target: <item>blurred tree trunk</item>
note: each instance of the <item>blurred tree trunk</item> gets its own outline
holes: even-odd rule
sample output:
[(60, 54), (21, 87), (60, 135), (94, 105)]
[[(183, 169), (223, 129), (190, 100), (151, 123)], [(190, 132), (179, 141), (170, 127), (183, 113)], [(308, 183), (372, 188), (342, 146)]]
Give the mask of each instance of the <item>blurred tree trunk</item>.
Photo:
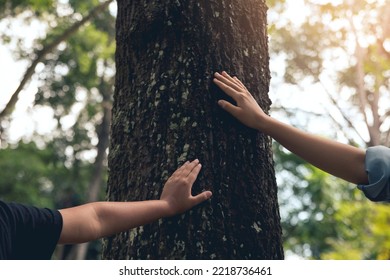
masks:
[[(88, 186), (86, 195), (87, 199), (87, 202), (92, 202), (100, 200), (103, 192), (102, 186), (103, 186), (107, 156), (106, 156), (109, 143), (109, 138), (111, 119), (111, 109), (112, 105), (111, 103), (112, 89), (113, 82), (107, 82), (104, 75), (100, 78), (98, 89), (102, 97), (101, 109), (102, 113), (100, 124), (96, 128), (98, 142), (96, 146), (96, 157), (92, 168), (92, 172)], [(75, 244), (69, 244), (63, 247), (67, 248), (63, 250), (62, 257), (66, 259), (73, 259), (82, 260), (87, 259), (88, 249), (90, 243)], [(106, 68), (106, 63), (104, 63), (104, 67)], [(76, 206), (75, 204), (70, 206)]]
[[(103, 99), (102, 102), (102, 112), (103, 114), (100, 125), (97, 128), (98, 144), (96, 145), (96, 149), (97, 153), (93, 167), (92, 175), (89, 183), (87, 195), (87, 202), (93, 202), (99, 200), (102, 193), (103, 178), (105, 166), (105, 162), (107, 157), (106, 154), (109, 143), (109, 138), (111, 119), (111, 98), (112, 92), (111, 88), (112, 84), (108, 84), (104, 81), (104, 77), (102, 77), (100, 82), (99, 89)], [(81, 260), (86, 259), (88, 251), (88, 247), (89, 243), (84, 243), (76, 245), (75, 255), (75, 259)]]
[(109, 164), (108, 198), (113, 201), (157, 199), (165, 182), (178, 166), (187, 160), (199, 159), (204, 167), (194, 186), (194, 194), (209, 188), (214, 194), (211, 200), (180, 216), (167, 219), (107, 238), (104, 243), (103, 258), (108, 259), (283, 259), (280, 221), (270, 139), (264, 135), (241, 125), (217, 106), (216, 100), (227, 97), (212, 84), (212, 72), (225, 70), (241, 78), (265, 111), (269, 109), (270, 101), (267, 95), (270, 80), (265, 1), (258, 0), (238, 1), (227, 0), (211, 1), (127, 1), (119, 0), (117, 21), (116, 86), (114, 98)]

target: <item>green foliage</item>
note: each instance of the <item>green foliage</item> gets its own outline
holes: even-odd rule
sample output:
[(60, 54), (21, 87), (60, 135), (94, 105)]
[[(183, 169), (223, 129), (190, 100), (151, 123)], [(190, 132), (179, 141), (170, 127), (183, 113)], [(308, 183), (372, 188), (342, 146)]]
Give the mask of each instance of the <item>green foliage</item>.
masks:
[[(323, 35), (327, 27), (320, 22), (306, 22), (298, 29), (302, 31), (292, 32), (291, 27), (281, 27), (274, 31), (277, 36), (273, 35), (273, 39), (271, 42), (272, 49), (275, 54), (284, 53), (286, 57), (287, 66), (285, 70), (285, 81), (292, 84), (296, 84), (300, 81), (307, 77), (312, 77), (315, 81), (323, 69), (323, 63), (321, 53), (322, 49), (331, 43), (331, 42), (323, 37)], [(285, 48), (287, 44), (289, 48)], [(301, 42), (307, 42), (304, 44)]]
[(31, 6), (33, 10), (41, 12), (43, 11), (47, 11), (50, 6), (51, 8), (54, 4), (54, 0), (29, 0), (28, 2), (30, 6)]
[[(0, 182), (0, 198), (6, 201), (13, 201), (43, 207), (57, 208), (66, 205), (62, 202), (68, 197), (70, 193), (74, 194), (84, 191), (90, 172), (90, 167), (84, 164), (78, 164), (79, 169), (73, 170), (65, 166), (66, 161), (64, 155), (58, 154), (53, 144), (49, 145), (43, 149), (39, 149), (33, 142), (29, 143), (24, 143), (20, 142), (17, 146), (0, 150), (0, 176), (2, 179)], [(78, 200), (73, 203), (80, 203), (80, 198)]]
[[(45, 207), (62, 208), (76, 205), (86, 201), (88, 188), (92, 180), (99, 133), (103, 114), (103, 106), (109, 106), (113, 83), (115, 40), (114, 17), (106, 10), (84, 26), (47, 55), (41, 65), (45, 67), (36, 76), (40, 86), (35, 96), (35, 108), (46, 107), (52, 108), (58, 125), (49, 135), (39, 135), (35, 133), (31, 138), (12, 144), (7, 144), (7, 132), (1, 134), (3, 147), (0, 151), (0, 198), (9, 201), (15, 201)], [(0, 7), (8, 7), (0, 17), (13, 16), (16, 20), (38, 20), (47, 27), (45, 36), (35, 40), (33, 49), (25, 47), (23, 43), (15, 44), (18, 48), (14, 50), (16, 57), (33, 60), (38, 52), (63, 34), (65, 30), (101, 2), (97, 0), (85, 1), (54, 1), (50, 0), (34, 1), (24, 1), (0, 2)], [(106, 179), (106, 170), (97, 175), (101, 176), (101, 193), (99, 199), (104, 199), (104, 183)], [(6, 41), (3, 35), (3, 43), (15, 43), (15, 36)], [(96, 243), (93, 251), (99, 250)], [(15, 19), (9, 17), (8, 22)], [(25, 37), (20, 37), (20, 43)], [(12, 34), (8, 30), (5, 34)]]
[(87, 12), (93, 7), (97, 6), (100, 2), (99, 0), (80, 1), (74, 0), (68, 0), (70, 5), (74, 8), (74, 10), (80, 13), (84, 13)]
[(14, 16), (23, 12), (27, 10), (34, 12), (35, 16), (39, 16), (45, 13), (49, 13), (53, 12), (55, 1), (53, 0), (0, 0), (0, 18), (9, 15)]
[[(380, 119), (384, 123), (388, 122), (388, 105), (390, 53), (384, 46), (384, 41), (388, 36), (388, 1), (338, 1), (337, 5), (331, 2), (323, 4), (313, 1), (307, 0), (301, 18), (295, 17), (291, 21), (282, 16), (288, 11), (289, 1), (285, 5), (278, 3), (272, 8), (269, 27), (271, 56), (279, 58), (285, 65), (283, 72), (283, 82), (303, 87), (304, 82), (318, 83), (333, 96), (336, 102), (341, 102), (334, 107), (341, 109), (352, 125), (362, 127), (357, 121), (363, 119), (355, 114), (364, 106), (363, 112), (370, 120), (377, 114), (381, 114)], [(389, 237), (385, 229), (388, 223), (389, 206), (370, 202), (355, 187), (326, 174), (308, 165), (276, 144), (275, 149), (276, 170), (279, 182), (279, 191), (286, 250), (305, 258), (322, 259), (378, 259), (389, 258)], [(356, 52), (356, 41), (361, 45), (364, 81), (363, 104), (362, 97), (358, 94), (359, 86)], [(370, 136), (379, 133), (382, 144), (388, 145), (388, 126), (374, 127), (369, 122), (363, 123), (371, 132)], [(375, 101), (378, 96), (381, 101), (378, 105), (380, 109), (375, 111)], [(346, 95), (337, 94), (333, 89), (350, 93)], [(354, 135), (349, 135), (351, 143), (359, 142), (354, 139)], [(329, 85), (329, 81), (335, 84)]]
[[(90, 24), (80, 29), (74, 36), (70, 37), (62, 47), (64, 50), (55, 52), (55, 59), (51, 58), (45, 61), (45, 70), (41, 73), (41, 77), (45, 82), (36, 95), (36, 104), (45, 104), (57, 109), (55, 110), (58, 117), (64, 114), (68, 114), (73, 105), (77, 104), (78, 94), (82, 89), (87, 92), (100, 87), (102, 82), (107, 83), (113, 83), (110, 80), (102, 81), (102, 77), (105, 66), (113, 68), (113, 58), (115, 50), (115, 41), (113, 37), (114, 31), (114, 18), (107, 13), (105, 17), (96, 19), (93, 24)], [(51, 31), (46, 38), (40, 44), (45, 45), (46, 41), (50, 41), (55, 37), (62, 33), (64, 29), (61, 25)], [(96, 106), (102, 99), (89, 93), (88, 93), (89, 102), (93, 101)], [(91, 113), (91, 103), (87, 103), (89, 108), (88, 112)], [(104, 66), (105, 63), (109, 65)]]
[(390, 234), (387, 229), (390, 218), (390, 205), (384, 204), (372, 203), (353, 185), (336, 178), (304, 162), (294, 155), (286, 151), (277, 144), (274, 147), (276, 163), (276, 172), (282, 173), (279, 193), (282, 216), (282, 224), (285, 240), (284, 249), (288, 251), (305, 258), (314, 259), (390, 259)]
[[(364, 54), (364, 68), (369, 87), (374, 91), (380, 87), (385, 87), (388, 91), (389, 87), (387, 82), (390, 77), (388, 72), (390, 52), (384, 49), (384, 43), (387, 25), (385, 13), (388, 11), (387, 4), (380, 1), (356, 1), (352, 3), (344, 1), (337, 5), (331, 4), (318, 4), (314, 1), (306, 1), (307, 7), (311, 8), (311, 14), (301, 23), (282, 21), (270, 22), (270, 30), (271, 38), (270, 43), (271, 51), (274, 55), (283, 54), (286, 58), (285, 81), (292, 84), (299, 84), (302, 79), (310, 77), (314, 82), (318, 80), (326, 65), (332, 64), (332, 70), (339, 75), (338, 85), (340, 89), (347, 87), (353, 89), (357, 89), (356, 78), (356, 62), (354, 50), (356, 39), (362, 45)], [(279, 8), (280, 13), (284, 10)]]
[(47, 177), (51, 172), (50, 158), (48, 150), (40, 150), (32, 143), (26, 144), (20, 143), (17, 148), (11, 148), (0, 150), (0, 196), (2, 200), (22, 202), (42, 206), (54, 206), (51, 200), (51, 194), (53, 190), (53, 187)]
[(320, 170), (306, 163), (299, 158), (283, 149), (279, 144), (274, 145), (275, 157), (275, 167), (276, 171), (279, 175), (279, 190), (280, 204), (282, 215), (282, 224), (285, 241), (285, 250), (306, 258), (319, 259), (322, 252), (330, 250), (330, 246), (324, 240), (337, 234), (336, 224), (334, 223), (335, 205), (337, 196), (347, 196), (348, 192), (345, 189), (345, 182), (337, 186), (337, 180)]
[(356, 201), (345, 201), (341, 204), (334, 221), (338, 224), (338, 235), (335, 237), (328, 238), (327, 242), (332, 246), (333, 250), (322, 254), (322, 259), (390, 259), (390, 235), (387, 229), (390, 218), (390, 209), (389, 205), (372, 203), (363, 198)]

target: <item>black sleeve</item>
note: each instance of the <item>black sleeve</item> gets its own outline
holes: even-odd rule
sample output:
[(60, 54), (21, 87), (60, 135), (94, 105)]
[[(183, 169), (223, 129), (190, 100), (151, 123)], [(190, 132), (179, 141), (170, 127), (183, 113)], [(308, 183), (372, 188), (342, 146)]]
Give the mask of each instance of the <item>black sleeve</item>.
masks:
[(50, 259), (58, 241), (62, 230), (62, 217), (59, 211), (45, 208), (40, 208), (13, 203), (5, 203), (0, 201), (0, 222), (1, 240), (0, 257), (4, 259), (21, 259), (25, 260), (36, 259)]

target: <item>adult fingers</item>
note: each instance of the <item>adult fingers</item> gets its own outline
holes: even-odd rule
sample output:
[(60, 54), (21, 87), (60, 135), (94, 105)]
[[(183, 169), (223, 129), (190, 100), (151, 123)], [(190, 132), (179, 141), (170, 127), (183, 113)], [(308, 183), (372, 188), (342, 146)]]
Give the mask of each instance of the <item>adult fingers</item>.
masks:
[(192, 184), (194, 183), (202, 167), (203, 166), (199, 163), (189, 172), (188, 177), (189, 183)]
[(199, 160), (197, 159), (193, 161), (188, 163), (184, 168), (181, 174), (181, 176), (186, 177), (190, 174), (195, 167), (199, 164)]
[(175, 176), (175, 177), (180, 175), (183, 171), (184, 170), (185, 170), (189, 163), (190, 165), (190, 163), (191, 162), (187, 161), (183, 164), (181, 164), (183, 165), (179, 167), (171, 176), (171, 177)]

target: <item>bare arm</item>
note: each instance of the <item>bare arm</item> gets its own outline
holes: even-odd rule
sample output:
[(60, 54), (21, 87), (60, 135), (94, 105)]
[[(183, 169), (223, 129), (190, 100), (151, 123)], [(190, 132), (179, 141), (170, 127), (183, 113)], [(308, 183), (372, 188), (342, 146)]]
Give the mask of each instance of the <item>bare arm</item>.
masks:
[(366, 184), (368, 181), (364, 163), (365, 157), (365, 151), (357, 148), (328, 139), (309, 134), (272, 118), (265, 114), (245, 86), (236, 77), (232, 77), (225, 72), (221, 74), (215, 73), (214, 83), (237, 102), (237, 106), (221, 99), (218, 104), (244, 124), (265, 133), (273, 138), (282, 145), (289, 150), (313, 165), (335, 176), (356, 184)]
[(60, 210), (63, 218), (63, 227), (59, 241), (60, 244), (81, 243), (97, 239), (117, 233), (151, 222), (160, 218), (167, 212), (167, 205), (162, 201), (156, 200), (152, 201), (126, 202), (94, 202), (75, 207)]
[(198, 160), (191, 162), (187, 162), (173, 173), (166, 183), (160, 198), (160, 200), (155, 200), (132, 202), (96, 202), (70, 208), (60, 210), (63, 218), (63, 228), (60, 237), (59, 243), (81, 243), (118, 233), (126, 230), (155, 221), (161, 218), (171, 216), (182, 213), (196, 205), (208, 199), (212, 195), (209, 190), (195, 196), (191, 195), (192, 186), (200, 172), (201, 166)]

